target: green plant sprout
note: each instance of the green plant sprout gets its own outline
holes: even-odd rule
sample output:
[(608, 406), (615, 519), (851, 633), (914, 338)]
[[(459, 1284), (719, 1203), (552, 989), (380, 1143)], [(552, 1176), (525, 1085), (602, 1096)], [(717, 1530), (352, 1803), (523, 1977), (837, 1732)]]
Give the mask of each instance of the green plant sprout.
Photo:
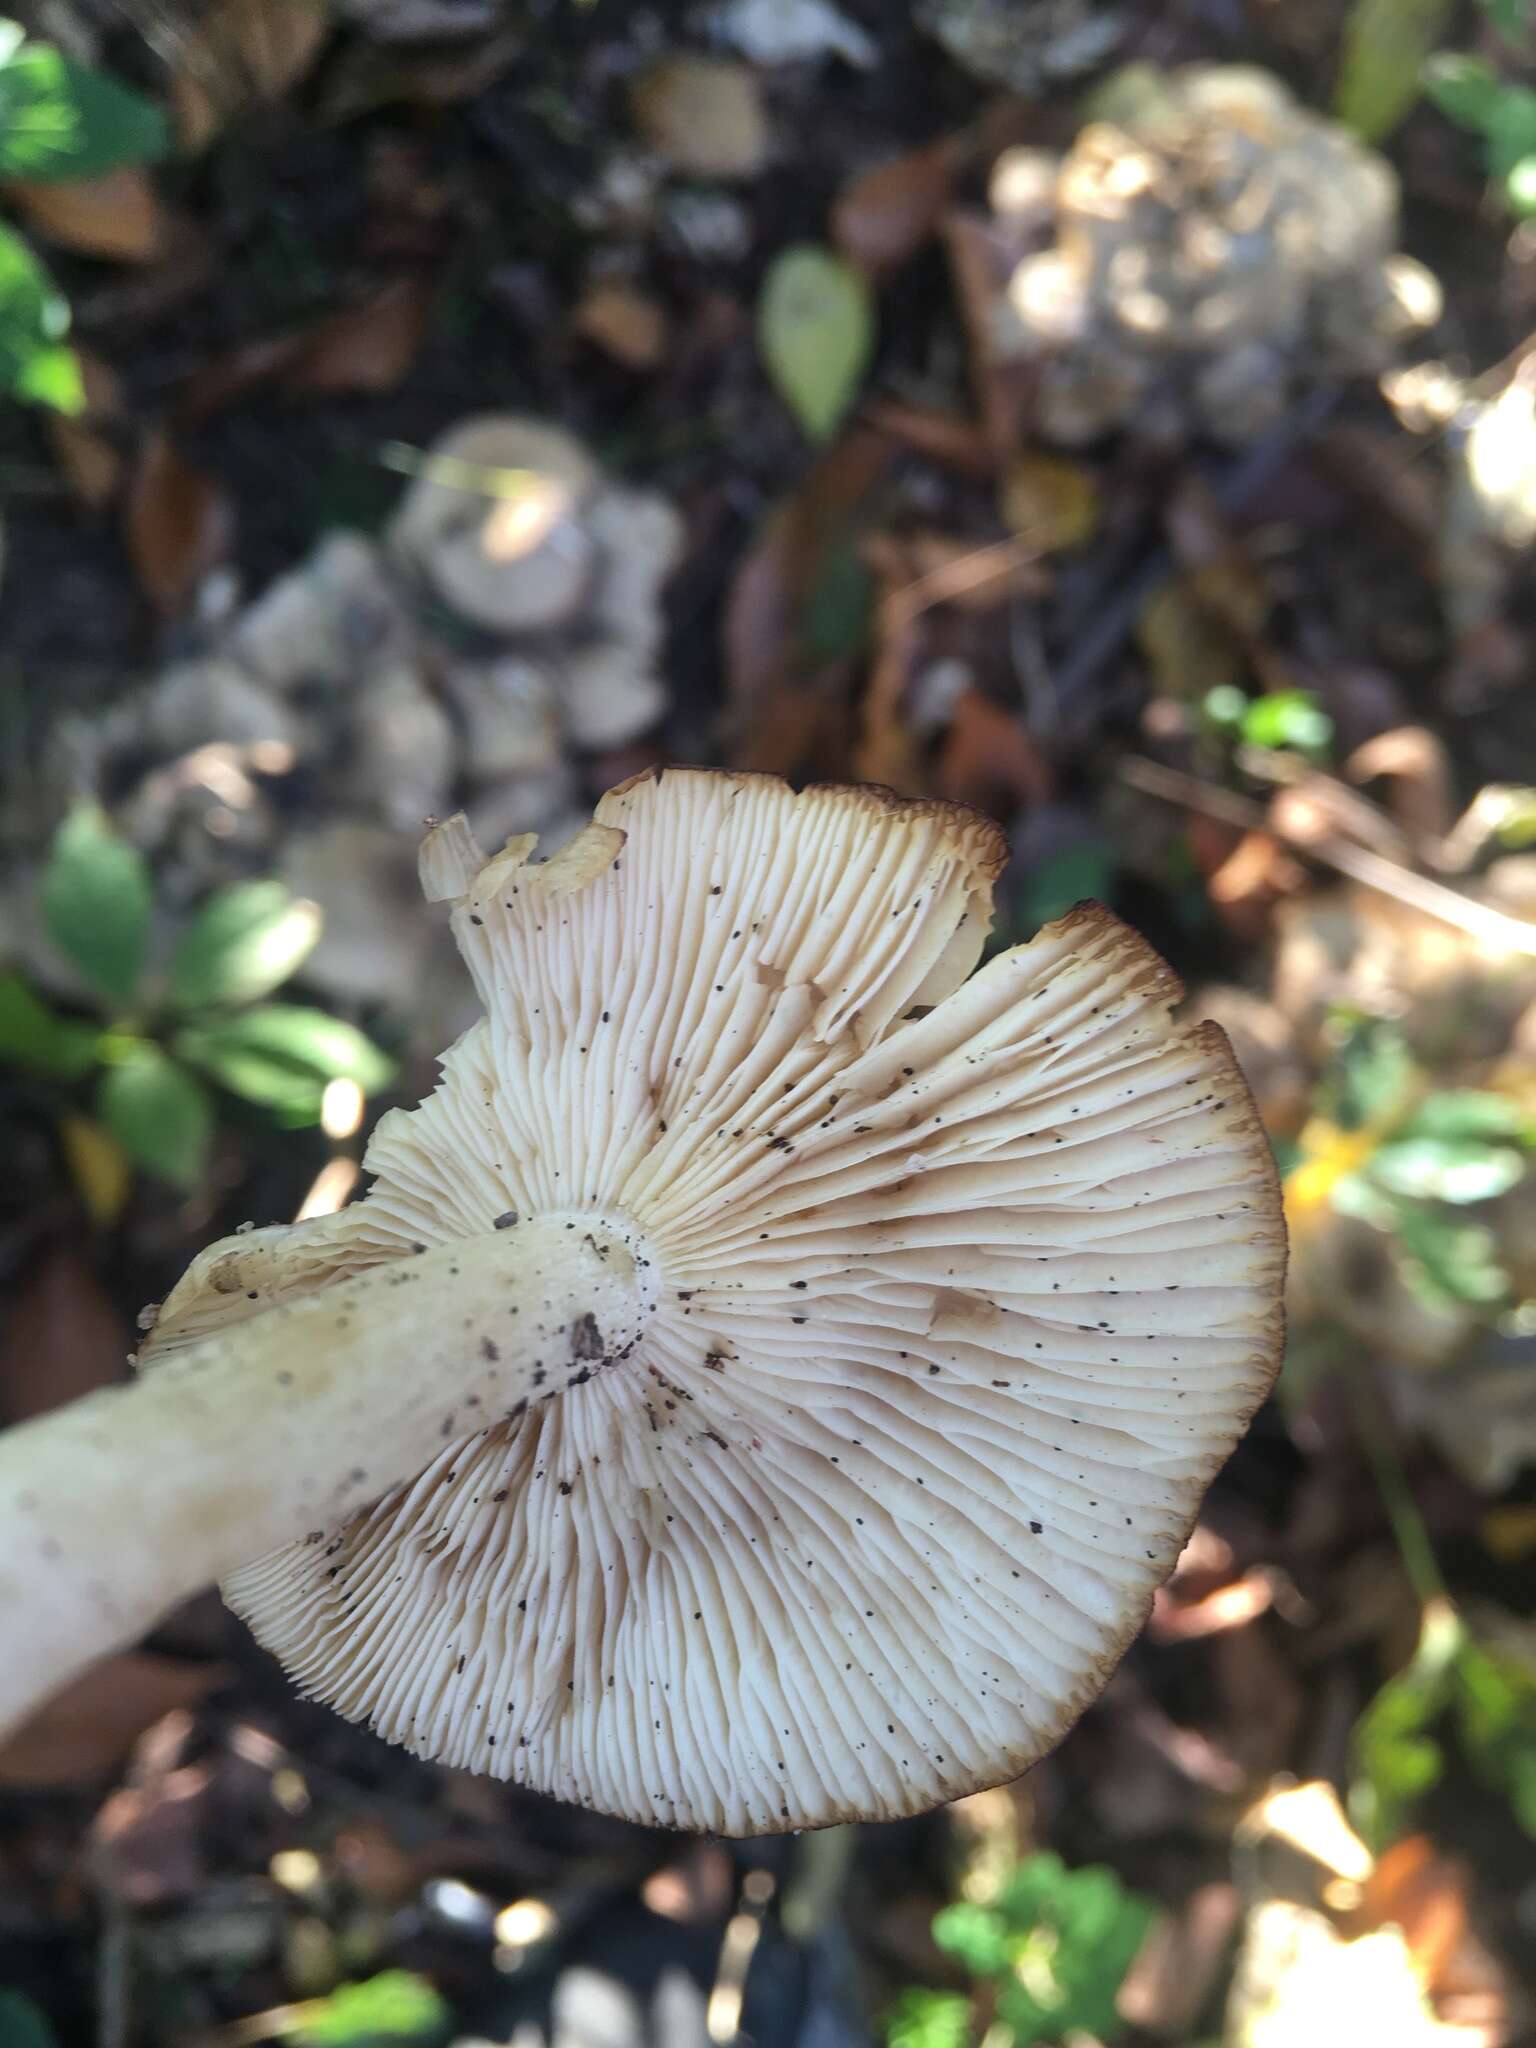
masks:
[(0, 971), (0, 1059), (71, 1088), (93, 1082), (95, 1115), (132, 1161), (179, 1187), (194, 1186), (204, 1170), (217, 1116), (210, 1082), (294, 1127), (317, 1121), (326, 1084), (342, 1078), (371, 1093), (387, 1085), (394, 1068), (386, 1054), (354, 1026), (319, 1009), (265, 1000), (295, 974), (321, 934), (320, 911), (271, 880), (235, 884), (212, 894), (180, 934), (163, 975), (150, 975), (148, 958), (153, 901), (148, 865), (95, 805), (84, 804), (68, 815), (56, 834), (41, 885), (40, 910), (48, 938), (81, 978), (94, 1018), (56, 1012), (16, 970)]
[[(1482, 138), (1487, 173), (1510, 211), (1520, 219), (1536, 218), (1536, 87), (1503, 76), (1487, 58), (1464, 52), (1441, 52), (1426, 65), (1423, 84), (1431, 100), (1452, 121)], [(1536, 56), (1536, 27), (1525, 0), (1479, 0), (1484, 13), (1516, 58), (1527, 61)]]
[(1376, 1020), (1339, 1018), (1344, 1038), (1338, 1056), (1319, 1084), (1314, 1115), (1293, 1145), (1279, 1147), (1288, 1216), (1295, 1228), (1324, 1206), (1369, 1223), (1393, 1239), (1415, 1288), (1428, 1299), (1492, 1309), (1507, 1304), (1510, 1284), (1495, 1254), (1492, 1234), (1460, 1212), (1509, 1192), (1528, 1172), (1536, 1139), (1536, 1122), (1519, 1103), (1493, 1090), (1431, 1088), (1395, 1027)]
[(1107, 2044), (1126, 2031), (1116, 2009), (1117, 1994), (1151, 1924), (1152, 1906), (1128, 1890), (1107, 1866), (1068, 1868), (1056, 1854), (1041, 1851), (1018, 1862), (989, 1902), (959, 1901), (938, 1913), (932, 1926), (936, 1945), (962, 1965), (974, 1982), (969, 1994), (913, 1987), (904, 1992), (886, 2023), (887, 2048), (972, 2048), (984, 2038), (974, 2016), (983, 2008), (993, 2016), (984, 2032), (985, 2048), (1028, 2048), (1088, 2034)]
[[(70, 59), (51, 44), (27, 40), (21, 23), (0, 17), (0, 180), (43, 183), (85, 180), (157, 159), (168, 147), (169, 129), (162, 111), (105, 73)], [(69, 303), (23, 237), (0, 221), (0, 388), (20, 399), (65, 412), (79, 412), (84, 402), (79, 365), (66, 339), (70, 324)]]

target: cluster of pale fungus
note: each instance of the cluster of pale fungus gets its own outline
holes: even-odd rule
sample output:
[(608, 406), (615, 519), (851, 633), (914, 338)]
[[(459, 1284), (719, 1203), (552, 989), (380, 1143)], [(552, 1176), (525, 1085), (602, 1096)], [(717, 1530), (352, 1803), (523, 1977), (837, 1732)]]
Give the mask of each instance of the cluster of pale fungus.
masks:
[(1269, 1149), (1221, 1033), (1173, 1020), (1178, 985), (1142, 940), (1091, 904), (978, 967), (1005, 847), (991, 824), (956, 807), (672, 768), (610, 792), (583, 834), (542, 866), (524, 837), (487, 860), (460, 818), (434, 829), (421, 852), (426, 893), (446, 902), (486, 1014), (447, 1054), (433, 1095), (380, 1121), (367, 1155), (371, 1192), (338, 1216), (242, 1233), (203, 1252), (162, 1308), (131, 1386), (103, 1392), (0, 1438), (0, 1725), (212, 1578), (302, 1689), (413, 1751), (646, 1823), (745, 1834), (907, 1814), (1020, 1773), (1054, 1743), (1103, 1684), (1179, 1554), (1203, 1491), (1272, 1381), (1280, 1349), (1283, 1236)]

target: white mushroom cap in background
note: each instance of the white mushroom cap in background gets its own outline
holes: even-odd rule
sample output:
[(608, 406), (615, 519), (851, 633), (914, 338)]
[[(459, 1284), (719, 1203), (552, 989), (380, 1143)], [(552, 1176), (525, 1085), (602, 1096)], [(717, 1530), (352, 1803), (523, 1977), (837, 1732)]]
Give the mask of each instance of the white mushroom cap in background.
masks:
[(408, 489), (389, 528), (389, 547), (397, 562), (419, 576), (467, 620), (499, 633), (537, 632), (563, 623), (580, 608), (598, 565), (596, 545), (581, 516), (602, 482), (598, 467), (573, 435), (543, 421), (511, 415), (489, 415), (467, 420), (434, 444), (425, 470)]
[[(622, 1237), (644, 1268), (650, 1318), (630, 1355), (591, 1376), (565, 1368), (528, 1413), (447, 1443), (432, 1464), (325, 1540), (281, 1548), (228, 1580), (226, 1596), (304, 1689), (415, 1751), (638, 1821), (738, 1834), (904, 1815), (1019, 1774), (1053, 1744), (1103, 1684), (1179, 1554), (1203, 1491), (1272, 1381), (1280, 1352), (1283, 1233), (1270, 1151), (1222, 1034), (1172, 1020), (1178, 985), (1139, 937), (1090, 904), (976, 971), (1004, 849), (995, 827), (966, 811), (851, 788), (794, 792), (772, 779), (667, 769), (610, 792), (584, 835), (542, 868), (520, 840), (484, 865), (461, 822), (440, 829), (423, 854), (430, 893), (455, 899), (454, 927), (488, 1014), (448, 1053), (437, 1093), (377, 1127), (369, 1198), (324, 1227), (262, 1234), (276, 1299), (515, 1217), (587, 1218)], [(166, 1305), (145, 1360), (250, 1312), (194, 1269)]]

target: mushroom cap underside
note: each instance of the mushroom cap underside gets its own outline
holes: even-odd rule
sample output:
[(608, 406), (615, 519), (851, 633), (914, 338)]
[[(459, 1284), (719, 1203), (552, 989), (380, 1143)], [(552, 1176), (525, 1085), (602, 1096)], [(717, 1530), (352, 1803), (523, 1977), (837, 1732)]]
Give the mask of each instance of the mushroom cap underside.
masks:
[[(1284, 1244), (1274, 1165), (1222, 1033), (1172, 1019), (1180, 988), (1149, 947), (1106, 911), (1089, 904), (975, 971), (1003, 849), (995, 828), (963, 811), (856, 790), (793, 791), (770, 779), (667, 769), (611, 792), (585, 835), (541, 868), (522, 841), (453, 882), (454, 926), (488, 1013), (444, 1058), (442, 1084), (419, 1109), (385, 1116), (366, 1156), (373, 1190), (342, 1216), (237, 1240), (276, 1300), (428, 1244), (488, 1231), (504, 1213), (588, 1215), (630, 1233), (653, 1261), (659, 1304), (631, 1357), (509, 1422), (461, 1439), (321, 1545), (291, 1544), (234, 1574), (225, 1594), (304, 1689), (415, 1751), (639, 1821), (741, 1834), (901, 1815), (1017, 1775), (1056, 1741), (1103, 1685), (1181, 1549), (1203, 1491), (1270, 1385), (1279, 1361)], [(164, 1349), (250, 1310), (244, 1295), (215, 1292), (216, 1247), (168, 1301), (153, 1343)]]

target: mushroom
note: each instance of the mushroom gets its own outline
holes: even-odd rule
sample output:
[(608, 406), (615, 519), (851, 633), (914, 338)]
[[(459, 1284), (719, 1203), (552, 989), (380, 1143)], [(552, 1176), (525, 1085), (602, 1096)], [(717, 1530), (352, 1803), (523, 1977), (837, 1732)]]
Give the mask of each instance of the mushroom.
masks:
[(957, 806), (738, 775), (659, 768), (611, 791), (579, 838), (543, 866), (522, 838), (486, 862), (460, 819), (433, 830), (421, 855), (427, 894), (446, 901), (487, 1014), (447, 1053), (436, 1093), (381, 1120), (368, 1151), (369, 1195), (338, 1216), (242, 1234), (202, 1252), (159, 1313), (136, 1380), (0, 1437), (0, 1723), (211, 1577), (303, 1690), (412, 1750), (638, 1821), (743, 1834), (906, 1814), (1019, 1774), (1057, 1740), (1103, 1685), (1184, 1546), (1202, 1493), (1271, 1383), (1280, 1356), (1283, 1235), (1270, 1151), (1221, 1031), (1173, 1021), (1179, 987), (1152, 950), (1090, 903), (976, 970), (1006, 849), (995, 826)]

